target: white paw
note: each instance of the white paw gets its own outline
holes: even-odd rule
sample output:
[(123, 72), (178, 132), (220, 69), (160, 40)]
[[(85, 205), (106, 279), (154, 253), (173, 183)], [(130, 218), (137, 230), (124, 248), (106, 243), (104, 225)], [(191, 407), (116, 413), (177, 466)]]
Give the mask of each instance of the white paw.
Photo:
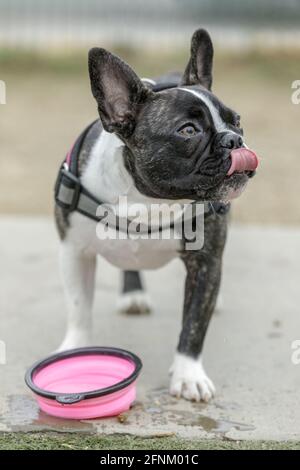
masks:
[(147, 314), (151, 312), (152, 308), (151, 302), (148, 295), (142, 291), (137, 290), (135, 291), (129, 292), (121, 295), (117, 303), (117, 310), (122, 313), (131, 314)]
[(60, 352), (76, 348), (89, 346), (91, 343), (91, 339), (89, 334), (83, 331), (78, 330), (68, 331), (63, 341), (59, 347), (60, 348), (57, 348), (56, 352)]
[(176, 353), (173, 364), (170, 370), (171, 378), (169, 393), (178, 398), (182, 397), (189, 400), (198, 402), (202, 400), (208, 402), (215, 394), (215, 388), (212, 382), (206, 374), (203, 367), (200, 359), (194, 359), (180, 353)]

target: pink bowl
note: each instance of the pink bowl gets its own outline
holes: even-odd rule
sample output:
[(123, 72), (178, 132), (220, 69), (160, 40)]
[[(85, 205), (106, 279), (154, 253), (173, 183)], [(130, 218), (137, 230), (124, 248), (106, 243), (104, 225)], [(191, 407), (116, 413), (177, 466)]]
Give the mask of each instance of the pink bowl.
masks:
[(25, 381), (28, 386), (33, 392), (41, 409), (50, 415), (70, 419), (86, 419), (117, 415), (129, 409), (136, 396), (136, 380), (142, 367), (142, 362), (137, 356), (130, 352), (121, 349), (109, 347), (89, 347), (70, 350), (50, 356), (36, 363), (26, 372)]

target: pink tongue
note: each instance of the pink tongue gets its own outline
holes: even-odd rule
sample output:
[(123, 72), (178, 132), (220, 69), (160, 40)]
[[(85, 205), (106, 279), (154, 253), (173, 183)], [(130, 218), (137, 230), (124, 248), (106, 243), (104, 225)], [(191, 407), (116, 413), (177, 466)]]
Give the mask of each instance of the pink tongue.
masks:
[(232, 150), (230, 155), (231, 157), (231, 165), (229, 170), (227, 174), (229, 176), (233, 174), (234, 172), (253, 171), (257, 168), (258, 164), (258, 158), (256, 154), (252, 151), (248, 149), (244, 148), (239, 148)]

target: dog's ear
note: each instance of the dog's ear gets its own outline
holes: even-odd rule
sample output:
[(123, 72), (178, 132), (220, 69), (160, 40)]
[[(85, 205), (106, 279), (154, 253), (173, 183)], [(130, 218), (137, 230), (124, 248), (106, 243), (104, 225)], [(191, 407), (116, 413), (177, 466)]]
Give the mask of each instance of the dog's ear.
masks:
[(142, 82), (129, 66), (116, 56), (101, 48), (92, 48), (89, 52), (89, 72), (92, 92), (97, 102), (99, 113), (104, 129), (109, 132), (115, 132), (124, 137), (129, 137), (134, 130), (136, 119), (140, 106), (146, 98), (148, 90)]
[(199, 29), (193, 34), (191, 42), (191, 56), (183, 76), (182, 81), (182, 85), (193, 85), (200, 84), (209, 90), (211, 89), (212, 81), (213, 50), (213, 45), (210, 37), (207, 31), (203, 29)]

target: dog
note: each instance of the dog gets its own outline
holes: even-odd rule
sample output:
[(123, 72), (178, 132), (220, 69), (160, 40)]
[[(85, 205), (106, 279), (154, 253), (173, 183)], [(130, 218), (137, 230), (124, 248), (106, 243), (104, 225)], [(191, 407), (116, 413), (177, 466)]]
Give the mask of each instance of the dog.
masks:
[[(182, 328), (170, 375), (170, 394), (190, 400), (207, 402), (215, 395), (215, 387), (205, 371), (201, 359), (204, 339), (216, 302), (220, 285), (222, 258), (226, 237), (230, 200), (239, 195), (255, 172), (257, 161), (255, 154), (246, 147), (238, 114), (220, 101), (211, 91), (212, 81), (213, 47), (209, 33), (199, 28), (192, 37), (190, 58), (182, 76), (166, 75), (155, 81), (140, 79), (131, 68), (118, 57), (100, 47), (89, 50), (89, 72), (92, 92), (97, 104), (100, 118), (88, 128), (81, 140), (77, 158), (78, 176), (76, 188), (80, 185), (93, 202), (101, 201), (116, 207), (119, 195), (126, 195), (129, 206), (136, 203), (147, 207), (158, 202), (170, 205), (175, 201), (185, 204), (193, 201), (209, 203), (212, 208), (204, 222), (204, 243), (200, 250), (186, 250), (184, 239), (160, 240), (102, 239), (97, 236), (95, 220), (82, 210), (60, 204), (58, 196), (55, 211), (56, 223), (61, 241), (61, 269), (68, 312), (68, 323), (65, 337), (59, 349), (64, 350), (87, 345), (91, 342), (92, 319), (91, 315), (97, 254), (123, 270), (124, 311), (149, 311), (150, 306), (142, 285), (140, 270), (159, 268), (175, 257), (180, 258), (186, 267), (185, 295)], [(174, 81), (172, 86), (166, 85), (170, 78)]]

